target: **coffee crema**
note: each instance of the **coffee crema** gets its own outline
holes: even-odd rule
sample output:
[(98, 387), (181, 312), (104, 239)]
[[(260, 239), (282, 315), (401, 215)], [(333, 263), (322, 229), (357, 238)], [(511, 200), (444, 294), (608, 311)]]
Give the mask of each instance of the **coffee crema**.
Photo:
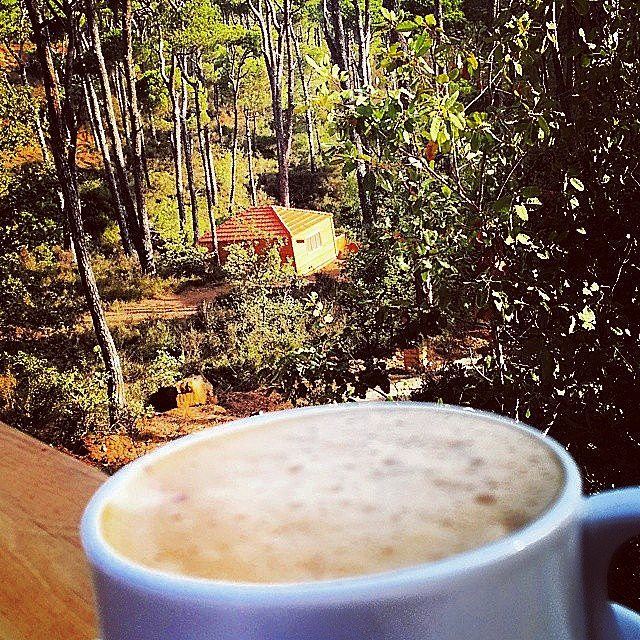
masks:
[(410, 407), (360, 408), (274, 417), (273, 422), (202, 439), (141, 466), (106, 503), (100, 519), (105, 540), (122, 555), (139, 564), (162, 571), (194, 577), (242, 583), (281, 583), (324, 580), (382, 572), (435, 561), (488, 544), (526, 525), (544, 512), (558, 495), (563, 483), (563, 471), (554, 453), (530, 434), (472, 413)]

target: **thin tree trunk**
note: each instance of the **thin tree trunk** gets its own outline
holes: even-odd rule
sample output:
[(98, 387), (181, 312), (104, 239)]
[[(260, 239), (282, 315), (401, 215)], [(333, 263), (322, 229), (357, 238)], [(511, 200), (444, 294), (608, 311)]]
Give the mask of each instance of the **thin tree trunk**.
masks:
[(182, 72), (181, 77), (181, 100), (180, 121), (182, 138), (187, 176), (187, 182), (190, 198), (192, 220), (193, 240), (193, 245), (196, 245), (200, 235), (199, 224), (199, 216), (193, 164), (192, 143), (191, 134), (189, 130), (187, 122), (188, 99), (187, 85)]
[(133, 255), (133, 248), (129, 234), (126, 216), (126, 211), (121, 200), (116, 177), (107, 141), (99, 103), (93, 86), (89, 77), (84, 78), (84, 89), (88, 115), (92, 127), (94, 138), (102, 156), (106, 180), (116, 212), (116, 217), (125, 254), (129, 256)]
[(157, 132), (154, 115), (153, 113), (150, 113), (148, 117), (149, 123), (149, 131), (153, 142), (157, 144), (158, 140)]
[(128, 176), (121, 137), (117, 122), (109, 76), (104, 58), (99, 31), (95, 15), (94, 0), (85, 0), (85, 13), (87, 20), (92, 48), (97, 62), (99, 83), (102, 95), (102, 103), (106, 118), (106, 132), (111, 148), (114, 168), (121, 200), (125, 209), (129, 231), (129, 236), (132, 240), (141, 264), (144, 251), (140, 241), (140, 236), (135, 203), (128, 182)]
[(44, 128), (42, 124), (42, 113), (40, 107), (36, 106), (34, 108), (34, 116), (36, 132), (43, 157), (44, 164), (50, 164), (52, 160), (51, 154), (48, 148), (44, 132)]
[(195, 96), (194, 97), (197, 134), (199, 151), (205, 179), (205, 192), (207, 208), (207, 214), (212, 235), (213, 237), (213, 230), (216, 226), (215, 221), (212, 181), (211, 174), (210, 160), (207, 155), (207, 146), (205, 140), (206, 132), (203, 127), (202, 122), (202, 112), (200, 102), (201, 95), (200, 92), (200, 83), (197, 78), (194, 85)]
[(283, 0), (283, 10), (282, 27), (285, 49), (285, 60), (287, 76), (287, 106), (283, 113), (283, 137), (282, 141), (283, 147), (283, 161), (281, 171), (281, 197), (283, 206), (290, 207), (290, 189), (289, 178), (291, 149), (292, 151), (294, 110), (294, 68), (291, 41), (291, 31), (290, 0)]
[(219, 193), (218, 184), (214, 161), (212, 155), (211, 132), (208, 123), (204, 128), (204, 138), (206, 149), (207, 162), (209, 165), (209, 174), (211, 182), (212, 192), (212, 198), (214, 206), (218, 204), (219, 198)]
[[(150, 176), (148, 167), (147, 148), (146, 142), (144, 136), (144, 129), (142, 129), (142, 164), (145, 182), (147, 189), (151, 188)], [(141, 127), (142, 125), (142, 117), (141, 119)]]
[[(120, 360), (108, 326), (90, 261), (83, 229), (82, 215), (75, 171), (75, 127), (69, 129), (69, 122), (74, 118), (72, 113), (64, 113), (57, 84), (50, 44), (35, 0), (25, 0), (33, 32), (33, 38), (41, 68), (47, 103), (52, 150), (57, 175), (63, 195), (65, 210), (75, 251), (78, 271), (82, 288), (92, 320), (96, 337), (106, 369), (110, 424), (112, 428), (120, 424), (126, 413), (125, 386)], [(74, 54), (73, 38), (70, 35), (65, 54), (68, 60), (67, 73), (71, 72)], [(71, 88), (71, 78), (66, 77), (65, 95)], [(71, 109), (71, 103), (65, 99), (64, 111)]]
[(126, 139), (131, 146), (131, 130), (129, 118), (129, 113), (124, 85), (123, 73), (120, 63), (116, 62), (113, 71), (113, 75), (114, 87), (116, 92), (123, 130)]
[(167, 87), (172, 107), (172, 152), (174, 164), (174, 169), (180, 238), (184, 242), (186, 242), (186, 209), (184, 199), (184, 190), (183, 167), (182, 137), (180, 131), (180, 108), (175, 84), (175, 75), (177, 64), (175, 54), (172, 54), (170, 72), (167, 77), (163, 49), (163, 42), (160, 38), (159, 51), (161, 73)]
[(238, 101), (238, 87), (235, 82), (232, 90), (233, 98), (233, 105), (234, 123), (232, 135), (231, 156), (231, 178), (229, 194), (229, 201), (228, 210), (232, 214), (235, 201), (236, 180), (237, 166), (237, 156), (239, 116)]
[(293, 42), (297, 65), (305, 107), (305, 122), (309, 148), (309, 164), (311, 172), (315, 173), (317, 169), (316, 160), (316, 154), (311, 105), (303, 64), (299, 43), (291, 25), (291, 38)]
[[(347, 51), (347, 41), (345, 33), (343, 17), (341, 6), (339, 0), (323, 0), (323, 28), (333, 64), (337, 65), (343, 72), (349, 73), (349, 67)], [(350, 80), (346, 86), (351, 86)]]
[(435, 17), (437, 25), (441, 30), (443, 27), (443, 11), (442, 0), (435, 0)]
[[(215, 167), (211, 155), (211, 133), (207, 124), (204, 128), (204, 139), (207, 162), (209, 166), (209, 176), (211, 181), (212, 195), (212, 202), (215, 207), (219, 201), (217, 177), (215, 171)], [(210, 230), (212, 237), (212, 243), (214, 258), (218, 265), (220, 261), (217, 232), (217, 225), (213, 214), (209, 220), (210, 224)]]
[(354, 27), (354, 38), (357, 45), (358, 52), (355, 75), (358, 79), (359, 87), (364, 88), (369, 86), (371, 82), (370, 51), (371, 39), (371, 25), (370, 0), (364, 0), (364, 5), (362, 10), (360, 7), (360, 0), (353, 0), (352, 2), (354, 9), (355, 22)]
[[(253, 0), (248, 0), (248, 7), (258, 22), (262, 41), (262, 50), (270, 86), (273, 126), (276, 142), (278, 165), (278, 187), (280, 204), (288, 207), (290, 202), (289, 179), (289, 169), (293, 129), (293, 71), (290, 34), (290, 0), (284, 0), (280, 8), (275, 7), (271, 0), (266, 0), (265, 4), (254, 4)], [(285, 109), (282, 104), (283, 92), (283, 77), (286, 70), (287, 80), (287, 105)], [(278, 36), (276, 45), (272, 34), (275, 30)]]
[(252, 136), (249, 121), (250, 114), (248, 109), (246, 107), (244, 111), (245, 125), (246, 148), (248, 164), (248, 174), (250, 194), (252, 206), (256, 206), (257, 200), (256, 188), (253, 163), (253, 149)]
[(218, 138), (218, 144), (222, 145), (223, 141), (223, 133), (220, 116), (220, 107), (219, 90), (217, 84), (214, 84), (213, 97), (214, 95), (214, 105), (216, 121)]
[[(353, 57), (349, 55), (348, 42), (345, 32), (341, 5), (339, 0), (323, 0), (323, 27), (333, 63), (337, 65), (341, 71), (346, 72), (348, 79), (344, 84), (347, 89), (357, 89), (357, 83), (360, 78), (360, 73), (354, 73), (349, 61)], [(368, 188), (369, 175), (370, 169), (363, 160), (358, 160), (356, 164), (356, 174), (361, 216), (366, 228), (372, 224), (374, 217), (373, 205)], [(358, 18), (356, 27), (360, 32), (359, 38), (364, 42), (369, 40), (369, 35), (362, 33), (369, 24), (368, 2), (366, 6), (364, 25), (358, 9)], [(359, 132), (353, 131), (351, 136), (359, 155), (363, 154), (365, 145)], [(360, 51), (361, 56), (365, 55), (365, 46)]]
[(122, 32), (125, 49), (124, 68), (128, 102), (131, 121), (131, 159), (141, 250), (140, 256), (142, 272), (152, 276), (156, 272), (151, 239), (150, 228), (145, 196), (145, 189), (144, 168), (142, 159), (143, 147), (143, 139), (142, 120), (139, 112), (135, 82), (135, 73), (133, 57), (132, 24), (132, 0), (122, 0)]

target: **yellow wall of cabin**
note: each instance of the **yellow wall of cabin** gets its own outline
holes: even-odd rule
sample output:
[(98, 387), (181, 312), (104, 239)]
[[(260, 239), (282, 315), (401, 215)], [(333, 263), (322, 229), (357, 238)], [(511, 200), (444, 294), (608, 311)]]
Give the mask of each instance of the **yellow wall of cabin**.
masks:
[[(322, 267), (337, 258), (336, 249), (335, 236), (332, 217), (328, 217), (292, 237), (292, 241), (295, 261), (296, 272), (300, 275), (306, 275)], [(307, 246), (305, 240), (319, 232), (322, 240), (321, 246), (311, 252), (307, 251)]]

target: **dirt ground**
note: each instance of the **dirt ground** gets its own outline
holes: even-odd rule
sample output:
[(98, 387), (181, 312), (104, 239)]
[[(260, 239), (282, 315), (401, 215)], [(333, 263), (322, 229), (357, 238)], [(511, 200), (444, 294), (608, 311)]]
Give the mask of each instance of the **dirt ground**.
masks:
[(131, 302), (116, 302), (111, 304), (106, 313), (107, 321), (111, 326), (122, 324), (134, 324), (153, 319), (175, 319), (184, 318), (197, 314), (203, 303), (211, 301), (229, 291), (229, 285), (214, 285), (216, 286), (198, 287), (190, 288), (180, 292), (169, 294), (155, 298), (148, 298)]

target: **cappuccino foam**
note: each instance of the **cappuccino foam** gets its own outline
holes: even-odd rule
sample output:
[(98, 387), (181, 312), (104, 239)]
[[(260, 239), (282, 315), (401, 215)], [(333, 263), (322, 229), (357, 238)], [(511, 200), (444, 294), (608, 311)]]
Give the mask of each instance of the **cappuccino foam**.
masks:
[(314, 414), (286, 415), (269, 424), (253, 426), (197, 441), (144, 464), (120, 486), (104, 507), (101, 520), (103, 536), (116, 551), (138, 563), (161, 571), (225, 581), (256, 583), (276, 583), (321, 580), (376, 573), (435, 561), (488, 544), (526, 525), (546, 510), (557, 496), (563, 483), (563, 471), (554, 453), (532, 435), (471, 412), (436, 411), (410, 406), (406, 408), (380, 409), (365, 407)]

